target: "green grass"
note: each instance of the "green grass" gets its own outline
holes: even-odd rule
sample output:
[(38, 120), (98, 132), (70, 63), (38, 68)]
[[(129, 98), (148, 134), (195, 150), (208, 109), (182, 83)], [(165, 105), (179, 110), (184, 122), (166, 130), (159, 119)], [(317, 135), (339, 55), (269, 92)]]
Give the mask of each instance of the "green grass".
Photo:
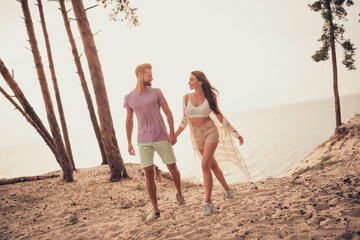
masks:
[(319, 159), (321, 159), (321, 163), (324, 162), (325, 162), (331, 159), (333, 157), (330, 155), (325, 155), (327, 156), (323, 156)]
[(138, 183), (135, 189), (139, 191), (145, 191), (145, 186), (143, 184), (139, 183), (139, 185)]
[(294, 178), (290, 183), (294, 185), (302, 185), (302, 183), (296, 182), (296, 181)]
[(324, 156), (323, 155), (320, 159), (321, 161), (315, 166), (304, 168), (297, 171), (292, 175), (301, 175), (309, 171), (314, 170), (323, 170), (325, 167), (330, 166), (336, 164), (340, 162), (340, 160), (328, 161), (334, 156), (328, 155)]
[(141, 199), (139, 201), (135, 206), (136, 207), (142, 207), (146, 205), (147, 203), (145, 200)]
[(292, 175), (297, 175), (295, 176), (301, 175), (311, 170), (313, 170), (316, 168), (314, 167), (309, 167), (301, 169), (297, 171)]
[(21, 193), (21, 194), (10, 196), (10, 198), (23, 203), (30, 204), (37, 204), (43, 198), (27, 193)]
[(134, 202), (130, 201), (125, 203), (125, 204), (120, 207), (123, 209), (127, 209), (135, 207), (136, 208), (145, 206), (148, 203), (143, 199), (138, 200), (140, 201)]
[(70, 225), (74, 225), (77, 224), (78, 220), (77, 214), (75, 213), (74, 213), (70, 216), (69, 221)]
[(328, 161), (333, 157), (329, 155), (321, 157), (321, 162), (317, 165), (317, 169), (319, 169), (323, 170), (325, 167), (330, 166), (336, 164), (340, 162), (339, 160), (332, 161)]
[(132, 207), (133, 205), (133, 203), (132, 202), (128, 202), (121, 206), (122, 209), (128, 209)]
[(193, 182), (189, 180), (182, 180), (182, 188), (185, 189), (196, 187), (198, 187), (199, 184)]
[(145, 221), (147, 216), (147, 213), (145, 211), (141, 210), (141, 212), (140, 216), (142, 221)]

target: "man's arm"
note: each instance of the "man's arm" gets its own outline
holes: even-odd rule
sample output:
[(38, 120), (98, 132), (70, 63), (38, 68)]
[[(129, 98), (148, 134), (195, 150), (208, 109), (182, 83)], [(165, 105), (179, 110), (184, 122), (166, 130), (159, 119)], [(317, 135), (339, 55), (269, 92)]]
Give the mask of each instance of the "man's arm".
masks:
[(166, 102), (162, 104), (161, 107), (164, 112), (166, 116), (169, 127), (169, 133), (168, 140), (171, 145), (174, 145), (177, 141), (177, 139), (174, 132), (174, 122), (172, 113), (167, 103), (168, 102)]
[(135, 152), (132, 144), (132, 140), (133, 124), (133, 113), (135, 113), (131, 110), (127, 110), (126, 125), (126, 130), (128, 145), (128, 151), (130, 155), (135, 156)]

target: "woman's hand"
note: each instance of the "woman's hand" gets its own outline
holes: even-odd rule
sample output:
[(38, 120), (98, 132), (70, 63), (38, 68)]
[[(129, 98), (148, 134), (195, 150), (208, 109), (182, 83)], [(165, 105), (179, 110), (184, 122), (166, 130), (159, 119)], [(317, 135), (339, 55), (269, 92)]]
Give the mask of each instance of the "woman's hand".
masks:
[(174, 145), (177, 141), (177, 137), (174, 132), (173, 132), (169, 134), (168, 138), (168, 142), (172, 145)]
[(244, 140), (242, 136), (240, 136), (238, 137), (240, 145), (243, 145), (244, 144)]

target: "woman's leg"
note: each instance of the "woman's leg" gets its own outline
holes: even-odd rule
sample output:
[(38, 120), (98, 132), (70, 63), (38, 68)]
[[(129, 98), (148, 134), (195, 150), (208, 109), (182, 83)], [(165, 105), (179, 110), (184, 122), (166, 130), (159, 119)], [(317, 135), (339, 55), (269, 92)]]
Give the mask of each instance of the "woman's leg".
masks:
[(213, 183), (213, 180), (211, 171), (211, 167), (214, 153), (216, 149), (218, 143), (216, 142), (214, 143), (206, 143), (204, 148), (203, 150), (199, 150), (203, 157), (202, 160), (202, 167), (203, 175), (205, 190), (205, 202), (207, 203), (211, 203), (211, 195)]
[(211, 170), (212, 170), (215, 176), (218, 180), (225, 190), (225, 191), (229, 191), (230, 189), (230, 188), (225, 179), (222, 171), (219, 167), (217, 162), (216, 162), (215, 158), (212, 158), (211, 166)]
[[(213, 156), (211, 163), (211, 169), (215, 176), (218, 180), (225, 190), (225, 191), (229, 191), (230, 189), (230, 188), (225, 179), (222, 171), (218, 165), (218, 164)], [(203, 155), (204, 150), (202, 149), (198, 151)]]

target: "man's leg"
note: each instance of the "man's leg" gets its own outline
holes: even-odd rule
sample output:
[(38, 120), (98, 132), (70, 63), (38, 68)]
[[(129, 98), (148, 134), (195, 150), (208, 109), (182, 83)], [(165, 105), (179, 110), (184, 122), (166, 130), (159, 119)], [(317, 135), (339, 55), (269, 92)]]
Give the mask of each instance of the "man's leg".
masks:
[(176, 163), (172, 164), (166, 164), (167, 167), (171, 175), (173, 181), (175, 185), (177, 191), (177, 195), (180, 200), (183, 196), (182, 197), (181, 186), (181, 178), (180, 173), (177, 167)]
[(159, 212), (158, 206), (157, 204), (156, 187), (154, 170), (154, 166), (153, 165), (145, 168), (144, 169), (145, 177), (146, 187), (150, 200), (151, 203), (155, 212)]
[(159, 212), (158, 205), (157, 206), (156, 187), (155, 179), (154, 166), (154, 161), (153, 163), (154, 155), (154, 149), (151, 144), (145, 143), (139, 143), (138, 146), (139, 146), (140, 164), (141, 166), (144, 170), (146, 187), (150, 200), (151, 203), (155, 212)]
[[(176, 164), (176, 160), (174, 152), (172, 147), (167, 140), (163, 140), (165, 141), (159, 141), (153, 144), (155, 150), (159, 155), (162, 161), (167, 167), (171, 175), (173, 181), (176, 187), (178, 200), (180, 200), (184, 198), (183, 197), (181, 190), (181, 176)], [(181, 202), (179, 201), (179, 204), (181, 204), (185, 203), (184, 202), (183, 200)]]

